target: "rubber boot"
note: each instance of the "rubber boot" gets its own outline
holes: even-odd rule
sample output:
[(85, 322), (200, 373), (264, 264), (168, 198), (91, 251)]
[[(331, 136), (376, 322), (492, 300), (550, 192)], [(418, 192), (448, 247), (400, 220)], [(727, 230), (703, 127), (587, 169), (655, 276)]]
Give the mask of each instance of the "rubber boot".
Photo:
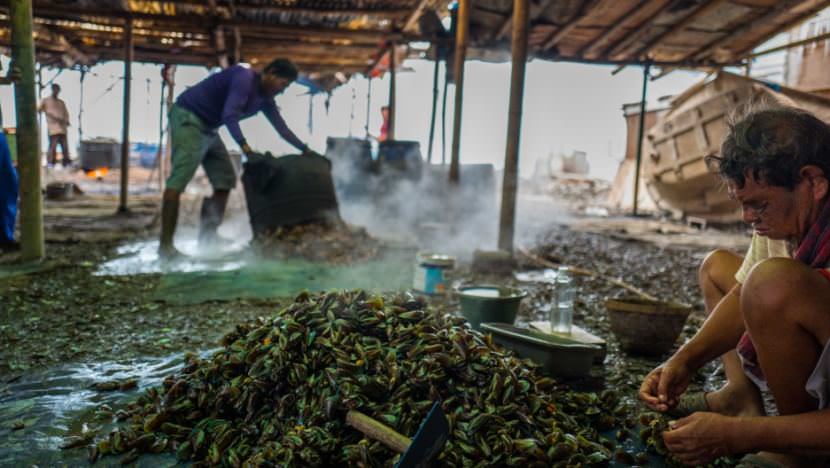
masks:
[(161, 231), (159, 249), (159, 256), (165, 259), (172, 259), (182, 255), (174, 246), (173, 241), (177, 223), (179, 211), (179, 200), (178, 196), (170, 196), (166, 191), (162, 201), (161, 224)]
[(215, 191), (213, 196), (203, 200), (200, 217), (199, 240), (200, 246), (207, 247), (215, 246), (225, 240), (218, 236), (217, 231), (222, 222), (228, 199), (229, 191)]

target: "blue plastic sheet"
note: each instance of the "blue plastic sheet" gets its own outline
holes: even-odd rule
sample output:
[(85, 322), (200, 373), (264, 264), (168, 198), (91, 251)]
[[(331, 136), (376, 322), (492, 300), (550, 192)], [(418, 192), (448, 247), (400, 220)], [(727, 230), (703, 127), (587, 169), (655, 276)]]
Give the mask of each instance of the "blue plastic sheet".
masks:
[(18, 176), (11, 159), (11, 152), (5, 134), (0, 131), (0, 243), (6, 243), (14, 241), (14, 229), (17, 209), (18, 189)]

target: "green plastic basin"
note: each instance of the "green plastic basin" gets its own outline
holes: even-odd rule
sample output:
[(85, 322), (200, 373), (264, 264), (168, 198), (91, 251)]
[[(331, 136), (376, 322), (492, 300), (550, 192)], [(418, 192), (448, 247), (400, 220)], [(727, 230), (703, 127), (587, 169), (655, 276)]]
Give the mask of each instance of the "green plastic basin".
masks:
[(458, 292), (462, 314), (470, 324), (473, 329), (479, 329), (482, 322), (499, 322), (512, 324), (515, 320), (521, 300), (528, 294), (524, 291), (516, 288), (484, 285), (472, 285), (460, 288)]

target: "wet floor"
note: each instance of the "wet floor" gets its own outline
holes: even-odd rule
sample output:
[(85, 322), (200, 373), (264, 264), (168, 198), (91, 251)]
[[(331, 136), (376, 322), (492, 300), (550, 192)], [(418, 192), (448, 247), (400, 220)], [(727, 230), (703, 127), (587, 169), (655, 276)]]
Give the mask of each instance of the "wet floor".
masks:
[[(101, 413), (102, 404), (111, 408), (113, 413), (124, 407), (149, 387), (160, 386), (165, 377), (179, 370), (184, 362), (182, 352), (166, 357), (67, 365), (25, 376), (0, 386), (0, 466), (87, 466), (89, 449), (85, 445), (77, 448), (61, 449), (69, 437), (93, 434), (96, 438), (105, 437), (117, 424), (112, 415)], [(178, 465), (174, 453), (159, 455), (143, 454), (133, 466), (153, 468)], [(104, 392), (92, 388), (94, 384), (135, 379), (138, 385), (131, 390)], [(95, 466), (121, 466), (121, 457), (109, 456), (99, 460)], [(644, 449), (633, 437), (622, 445), (633, 454)], [(663, 466), (661, 461), (652, 456), (650, 466)], [(625, 465), (614, 462), (609, 466), (620, 467)], [(211, 354), (212, 350), (202, 353), (204, 358)], [(608, 437), (613, 438), (613, 433), (607, 433)]]
[[(15, 381), (0, 385), (0, 456), (0, 466), (83, 466), (88, 464), (88, 453), (86, 447), (61, 449), (67, 437), (94, 433), (98, 436), (105, 436), (116, 424), (111, 416), (103, 416), (98, 411), (102, 404), (112, 407), (114, 411), (136, 397), (147, 388), (160, 385), (164, 377), (178, 370), (183, 365), (183, 355), (179, 353), (162, 358), (151, 358), (122, 361), (66, 365), (22, 377)], [(106, 392), (95, 390), (92, 386), (97, 383), (128, 380), (135, 379), (138, 385), (131, 390)], [(158, 456), (143, 456), (137, 466), (165, 466), (175, 463), (175, 457), (171, 455)], [(99, 461), (98, 466), (120, 465), (117, 456)]]
[(195, 238), (190, 240), (176, 241), (176, 247), (186, 256), (173, 262), (161, 259), (158, 254), (158, 241), (154, 239), (128, 243), (118, 247), (113, 258), (99, 266), (96, 275), (130, 275), (154, 273), (183, 273), (205, 271), (230, 271), (235, 270), (255, 261), (248, 247), (248, 240), (237, 240), (213, 249), (203, 249), (199, 247), (198, 242)]

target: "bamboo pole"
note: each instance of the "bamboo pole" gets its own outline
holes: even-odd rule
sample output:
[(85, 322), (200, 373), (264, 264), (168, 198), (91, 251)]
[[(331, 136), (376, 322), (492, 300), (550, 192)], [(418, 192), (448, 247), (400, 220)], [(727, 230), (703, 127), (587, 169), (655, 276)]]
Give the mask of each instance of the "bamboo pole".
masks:
[(528, 41), (528, 0), (514, 0), (514, 8), (512, 34), (512, 65), (507, 137), (504, 173), (503, 177), (499, 237), (498, 244), (500, 249), (512, 253), (514, 240), (519, 151), (523, 98)]
[(460, 139), (462, 115), (464, 72), (464, 67), (466, 59), (466, 52), (468, 39), (470, 16), (471, 0), (459, 0), (458, 5), (455, 58), (454, 68), (455, 88), (455, 100), (453, 130), (453, 135), (449, 176), (451, 183), (458, 183), (460, 178), (459, 168), (460, 164)]
[(118, 210), (119, 213), (126, 213), (128, 210), (127, 204), (129, 177), (129, 150), (130, 140), (129, 136), (131, 93), (132, 63), (133, 57), (133, 30), (132, 19), (127, 18), (125, 22), (124, 35), (124, 81), (123, 104), (122, 135), (120, 178), (120, 198)]
[(433, 143), (435, 131), (437, 104), (439, 90), (438, 86), (439, 74), (439, 66), (441, 57), (441, 53), (437, 42), (432, 44), (436, 51), (433, 81), (433, 92), (432, 107), (430, 125), (430, 130), (428, 144), (428, 148), (427, 163), (431, 165), (433, 152)]
[(388, 104), (389, 120), (387, 136), (387, 140), (391, 141), (395, 141), (396, 106), (396, 52), (395, 54), (396, 46), (394, 40), (389, 47), (390, 61), (390, 73), (389, 96)]
[(14, 87), (17, 127), (18, 166), (20, 179), (21, 260), (30, 261), (42, 259), (45, 254), (42, 211), (40, 159), (40, 143), (38, 135), (37, 106), (35, 95), (35, 51), (33, 33), (32, 0), (9, 0), (10, 9), (12, 44), (12, 64), (20, 69), (20, 78)]
[[(441, 137), (441, 165), (446, 166), (446, 141), (447, 131), (446, 127), (447, 113), (447, 94), (449, 82), (445, 73), (445, 78), (443, 86), (442, 102)], [(449, 66), (449, 62), (445, 62), (445, 69)]]
[[(165, 79), (168, 84), (167, 88), (166, 107), (166, 112), (168, 117), (174, 103), (175, 75), (178, 65), (171, 65), (167, 72)], [(163, 158), (160, 165), (160, 172), (164, 182), (170, 172), (169, 166), (172, 154), (172, 135), (169, 126), (169, 117), (168, 119), (168, 124), (166, 144)]]
[(224, 30), (221, 26), (217, 26), (212, 32), (213, 40), (216, 50), (217, 55), (216, 57), (218, 66), (223, 69), (228, 68), (229, 64), (229, 57), (226, 43)]
[(641, 167), (643, 138), (644, 138), (646, 106), (647, 85), (649, 80), (649, 75), (650, 65), (646, 64), (643, 68), (643, 82), (640, 109), (637, 146), (636, 160), (634, 176), (634, 188), (633, 211), (633, 215), (637, 217), (638, 211), (639, 185)]
[(830, 39), (830, 32), (825, 32), (825, 33), (801, 40), (788, 43), (780, 46), (774, 47), (761, 51), (747, 55), (745, 58), (749, 60), (766, 55), (813, 43)]
[(372, 85), (372, 78), (371, 73), (368, 77), (367, 90), (367, 97), (366, 118), (365, 131), (367, 141), (370, 137), (370, 128), (369, 130), (370, 122), (371, 103)]
[(625, 289), (647, 300), (656, 301), (660, 299), (634, 286), (619, 279), (608, 276), (595, 271), (571, 265), (566, 265), (559, 263), (555, 263), (539, 257), (531, 253), (526, 249), (519, 247), (518, 252), (532, 262), (540, 266), (548, 268), (557, 269), (562, 266), (567, 266), (571, 273), (584, 276), (595, 277), (608, 282), (614, 285)]

